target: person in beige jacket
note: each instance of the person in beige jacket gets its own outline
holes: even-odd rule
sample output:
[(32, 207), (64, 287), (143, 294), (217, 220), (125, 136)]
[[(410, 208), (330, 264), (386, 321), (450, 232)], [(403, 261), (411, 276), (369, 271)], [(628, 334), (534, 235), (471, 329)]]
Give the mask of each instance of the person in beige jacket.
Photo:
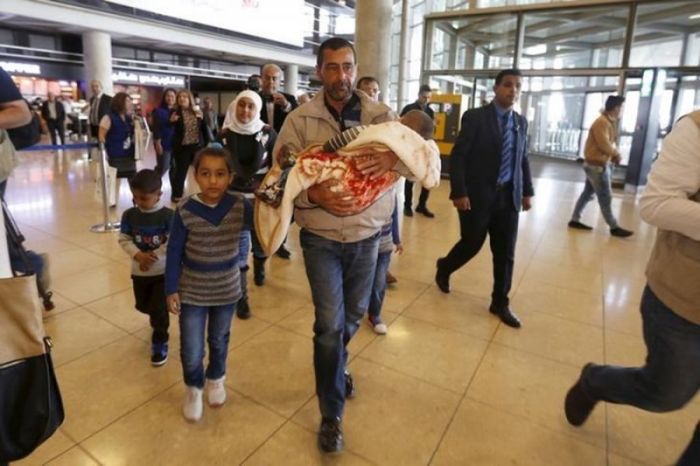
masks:
[(632, 236), (633, 232), (620, 227), (611, 209), (612, 192), (611, 185), (611, 166), (619, 164), (620, 160), (620, 154), (615, 146), (617, 139), (617, 122), (621, 116), (624, 97), (612, 95), (607, 98), (605, 105), (605, 110), (594, 122), (591, 126), (584, 150), (585, 159), (584, 168), (586, 179), (584, 189), (577, 202), (568, 226), (575, 229), (590, 230), (593, 228), (581, 222), (582, 213), (588, 202), (597, 196), (603, 217), (608, 225), (613, 236), (622, 237)]
[[(700, 110), (681, 119), (664, 141), (659, 159), (652, 166), (646, 189), (640, 201), (640, 211), (643, 219), (658, 228), (657, 238), (647, 266), (647, 286), (643, 293), (641, 305), (644, 337), (648, 352), (644, 366), (632, 368), (601, 365), (589, 363), (583, 368), (580, 378), (568, 393), (565, 403), (566, 416), (571, 425), (581, 426), (599, 401), (630, 405), (652, 412), (666, 412), (681, 409), (700, 391), (700, 150)], [(700, 424), (689, 446), (677, 464), (683, 466), (700, 465)]]
[[(354, 381), (345, 368), (348, 358), (347, 346), (368, 307), (377, 260), (381, 228), (390, 220), (395, 204), (394, 190), (389, 190), (361, 213), (354, 214), (355, 204), (350, 193), (333, 191), (332, 180), (302, 192), (295, 200), (294, 220), (301, 227), (300, 240), (315, 310), (314, 335), (314, 364), (317, 396), (322, 417), (318, 437), (320, 451), (330, 453), (342, 451), (344, 443), (341, 423), (346, 399), (354, 395)], [(331, 38), (322, 43), (318, 52), (316, 71), (323, 87), (311, 101), (290, 112), (282, 127), (273, 152), (278, 162), (283, 148), (293, 153), (299, 153), (312, 144), (322, 144), (348, 128), (397, 120), (396, 114), (385, 104), (374, 101), (362, 92), (355, 92), (353, 87), (356, 70), (356, 57), (352, 44), (342, 38)], [(397, 166), (398, 158), (393, 152), (367, 154), (369, 159), (356, 165), (366, 175), (378, 177)]]

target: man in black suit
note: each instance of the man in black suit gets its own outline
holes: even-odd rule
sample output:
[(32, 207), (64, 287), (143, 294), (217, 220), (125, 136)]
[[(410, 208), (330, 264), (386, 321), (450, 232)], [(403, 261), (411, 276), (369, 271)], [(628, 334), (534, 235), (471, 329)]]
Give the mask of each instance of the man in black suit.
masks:
[(514, 111), (513, 107), (521, 92), (521, 74), (519, 70), (509, 69), (498, 73), (494, 87), (495, 97), (489, 105), (467, 111), (462, 117), (460, 134), (451, 154), (450, 163), (451, 198), (459, 213), (461, 238), (446, 256), (437, 260), (436, 282), (441, 291), (449, 293), (449, 276), (479, 252), (488, 233), (493, 256), (494, 282), (490, 312), (498, 316), (507, 325), (518, 329), (522, 323), (510, 309), (508, 295), (511, 287), (517, 236), (519, 209), (529, 210), (534, 193), (527, 154), (528, 147), (526, 119)]
[[(274, 64), (267, 64), (262, 67), (261, 73), (262, 77), (262, 82), (260, 93), (263, 103), (260, 116), (263, 121), (274, 128), (277, 133), (279, 133), (288, 114), (298, 106), (296, 98), (290, 94), (285, 93), (278, 91), (282, 76), (282, 71), (280, 67)], [(285, 259), (289, 259), (291, 255), (283, 243), (275, 254), (279, 257)]]
[(61, 145), (65, 144), (65, 109), (62, 103), (57, 100), (55, 94), (48, 92), (48, 98), (42, 105), (41, 113), (42, 117), (46, 122), (52, 145), (57, 145), (56, 131), (58, 134)]
[(93, 95), (89, 101), (88, 112), (88, 121), (90, 128), (90, 132), (91, 138), (95, 141), (97, 141), (99, 130), (99, 124), (101, 119), (110, 112), (111, 108), (112, 97), (103, 93), (103, 90), (101, 82), (97, 80), (93, 80), (90, 84), (91, 90)]
[[(420, 86), (419, 90), (418, 99), (413, 103), (406, 105), (401, 111), (400, 116), (403, 116), (410, 111), (415, 110), (419, 110), (425, 112), (434, 121), (434, 111), (429, 107), (432, 91), (429, 85), (424, 84)], [(413, 189), (414, 183), (406, 179), (405, 186), (404, 197), (404, 215), (411, 217), (413, 216)], [(420, 213), (429, 218), (434, 218), (435, 214), (427, 208), (427, 202), (429, 195), (429, 189), (421, 188), (418, 205), (415, 210)]]
[(260, 89), (260, 94), (263, 101), (263, 105), (261, 111), (261, 119), (266, 123), (273, 127), (277, 133), (279, 133), (288, 113), (298, 107), (298, 104), (295, 97), (289, 94), (278, 91), (282, 76), (282, 71), (280, 67), (274, 64), (267, 64), (263, 66), (261, 73), (262, 77), (262, 85)]

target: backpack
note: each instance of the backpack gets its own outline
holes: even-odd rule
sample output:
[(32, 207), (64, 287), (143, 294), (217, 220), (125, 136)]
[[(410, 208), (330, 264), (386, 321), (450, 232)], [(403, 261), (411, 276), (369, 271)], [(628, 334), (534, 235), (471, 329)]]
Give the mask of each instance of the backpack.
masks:
[(32, 111), (28, 101), (24, 100), (28, 107), (32, 115), (31, 121), (25, 125), (17, 128), (9, 129), (7, 131), (12, 142), (16, 150), (21, 150), (34, 145), (40, 141), (41, 135), (41, 122), (36, 112)]

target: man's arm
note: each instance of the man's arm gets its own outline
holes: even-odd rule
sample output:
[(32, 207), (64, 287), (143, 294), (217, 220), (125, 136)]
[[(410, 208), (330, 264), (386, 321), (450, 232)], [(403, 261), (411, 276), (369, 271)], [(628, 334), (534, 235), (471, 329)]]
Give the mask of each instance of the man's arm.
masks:
[(599, 120), (596, 120), (591, 127), (589, 137), (593, 137), (598, 149), (613, 159), (619, 160), (620, 155), (614, 145), (614, 141), (610, 141), (607, 129)]
[(698, 149), (700, 142), (700, 128), (689, 118), (683, 118), (666, 138), (663, 143), (660, 156), (652, 167), (646, 188), (640, 202), (640, 213), (643, 220), (661, 229), (677, 232), (700, 242), (700, 203), (688, 199), (700, 191), (700, 153)]
[(466, 111), (462, 117), (461, 128), (458, 138), (451, 152), (450, 159), (450, 184), (451, 186), (450, 199), (456, 199), (468, 197), (468, 189), (465, 178), (467, 162), (473, 146), (476, 128), (472, 111)]
[(522, 161), (522, 193), (523, 197), (530, 197), (534, 196), (534, 189), (532, 181), (531, 173), (528, 154), (529, 149), (528, 128), (527, 120), (523, 117), (521, 117), (522, 125), (522, 132), (524, 139), (524, 149)]
[(19, 127), (27, 124), (32, 120), (31, 112), (27, 104), (24, 100), (18, 100), (2, 103), (0, 103), (0, 129), (10, 129)]

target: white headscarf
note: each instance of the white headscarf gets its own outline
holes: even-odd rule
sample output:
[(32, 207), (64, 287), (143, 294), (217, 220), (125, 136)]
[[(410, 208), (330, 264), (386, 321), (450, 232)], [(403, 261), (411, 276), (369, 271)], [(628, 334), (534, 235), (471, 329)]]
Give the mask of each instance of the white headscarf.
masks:
[[(223, 126), (224, 129), (228, 129), (236, 133), (247, 135), (257, 134), (266, 124), (260, 118), (260, 113), (262, 105), (262, 99), (257, 93), (250, 90), (244, 90), (238, 94), (234, 100), (229, 106), (227, 110)], [(246, 98), (250, 100), (254, 103), (255, 109), (254, 117), (249, 122), (244, 124), (237, 119), (236, 114), (236, 109), (239, 99)]]

